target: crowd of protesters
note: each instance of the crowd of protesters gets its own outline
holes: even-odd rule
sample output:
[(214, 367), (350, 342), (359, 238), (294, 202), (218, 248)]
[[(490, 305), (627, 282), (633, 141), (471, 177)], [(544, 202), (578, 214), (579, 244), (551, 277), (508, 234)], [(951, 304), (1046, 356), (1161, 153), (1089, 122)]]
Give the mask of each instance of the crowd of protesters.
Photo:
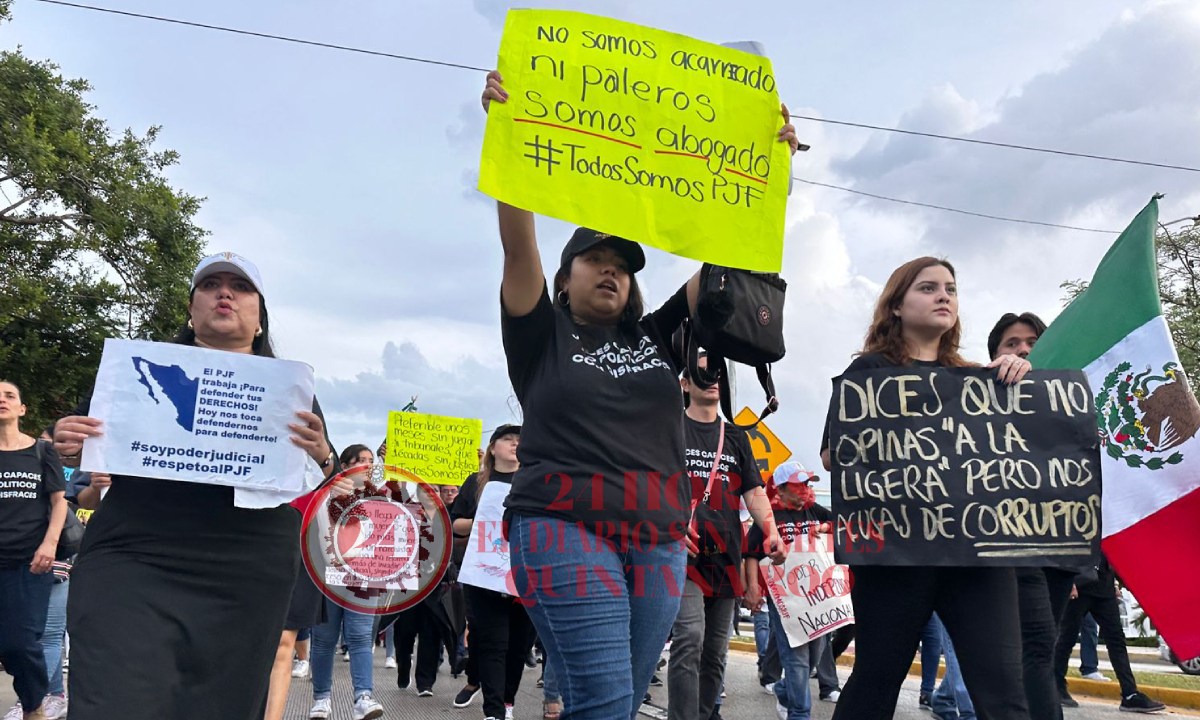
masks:
[[(509, 377), (523, 411), (523, 424), (498, 426), (482, 451), (479, 471), (444, 493), (459, 562), (486, 487), (506, 487), (504, 524), (512, 555), (512, 594), (458, 584), (453, 567), (435, 593), (403, 612), (384, 617), (348, 610), (324, 597), (300, 564), (300, 517), (324, 482), (345, 493), (376, 458), (365, 444), (334, 451), (318, 402), (292, 419), (290, 440), (308, 456), (302, 496), (84, 472), (68, 485), (63, 465), (77, 465), (84, 442), (103, 433), (103, 421), (90, 415), (90, 394), (40, 440), (21, 432), (21, 388), (0, 381), (0, 658), (19, 696), (9, 718), (65, 718), (92, 720), (120, 718), (282, 718), (292, 680), (311, 678), (311, 720), (329, 719), (343, 702), (357, 720), (383, 717), (371, 660), (381, 635), (400, 690), (431, 698), (441, 665), (466, 681), (452, 705), (465, 709), (480, 695), (485, 719), (511, 718), (523, 675), (536, 647), (542, 666), (543, 718), (634, 718), (648, 694), (667, 643), (668, 715), (673, 720), (719, 720), (723, 698), (746, 690), (724, 682), (730, 633), (743, 606), (753, 616), (762, 688), (774, 695), (778, 718), (809, 719), (814, 699), (835, 704), (834, 720), (882, 720), (893, 716), (901, 684), (919, 647), (926, 671), (947, 659), (941, 687), (924, 682), (918, 703), (939, 717), (1056, 720), (1075, 703), (1063, 679), (1082, 619), (1097, 620), (1120, 686), (1122, 710), (1153, 712), (1164, 707), (1137, 690), (1117, 617), (1116, 579), (1107, 563), (1073, 572), (992, 567), (853, 566), (855, 626), (793, 647), (774, 601), (764, 590), (761, 563), (780, 563), (799, 539), (830, 532), (831, 512), (814, 501), (817, 475), (792, 462), (763, 478), (745, 431), (719, 417), (720, 381), (699, 384), (686, 370), (671, 338), (697, 307), (698, 273), (655, 311), (646, 312), (638, 279), (646, 257), (637, 243), (581, 227), (570, 237), (548, 282), (530, 212), (499, 203), (499, 232), (504, 254), (499, 319)], [(906, 366), (963, 368), (956, 273), (948, 261), (924, 256), (896, 268), (882, 290), (862, 347), (845, 371)], [(193, 275), (185, 325), (173, 343), (273, 358), (263, 277), (251, 261), (226, 252), (203, 259)], [(1029, 313), (1003, 316), (989, 336), (990, 367), (1003, 383), (1018, 383), (1032, 367), (1025, 356), (1046, 326)], [(78, 548), (61, 548), (71, 499), (77, 507), (97, 509)], [(353, 696), (334, 698), (332, 678), (339, 655), (348, 661)], [(843, 688), (834, 663), (854, 635), (855, 663)], [(492, 72), (483, 94), (483, 107), (508, 100), (499, 74)], [(778, 139), (795, 151), (798, 142), (785, 110)], [(64, 637), (71, 641), (69, 684), (63, 678)], [(827, 434), (819, 448), (830, 470)]]

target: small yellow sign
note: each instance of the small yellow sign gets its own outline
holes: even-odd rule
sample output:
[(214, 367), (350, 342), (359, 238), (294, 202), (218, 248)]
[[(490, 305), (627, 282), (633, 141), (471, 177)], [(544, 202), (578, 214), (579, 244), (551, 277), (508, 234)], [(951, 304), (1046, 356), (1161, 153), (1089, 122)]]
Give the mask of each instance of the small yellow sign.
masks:
[(491, 104), (482, 153), (479, 190), (503, 202), (659, 248), (681, 256), (732, 267), (771, 272), (780, 271), (790, 162), (790, 148), (776, 137), (783, 123), (773, 70), (769, 59), (680, 35), (599, 16), (560, 10), (509, 10), (497, 64), (510, 99)]
[(427, 483), (441, 485), (461, 485), (468, 475), (479, 470), (478, 450), (482, 436), (482, 420), (470, 419), (397, 411), (389, 413), (385, 463), (411, 472)]
[[(790, 450), (770, 429), (765, 422), (759, 422), (755, 427), (747, 431), (752, 450), (764, 479), (774, 472), (776, 467), (790, 458), (792, 454)], [(744, 407), (735, 417), (735, 423), (745, 425), (754, 422), (758, 415), (749, 407)]]

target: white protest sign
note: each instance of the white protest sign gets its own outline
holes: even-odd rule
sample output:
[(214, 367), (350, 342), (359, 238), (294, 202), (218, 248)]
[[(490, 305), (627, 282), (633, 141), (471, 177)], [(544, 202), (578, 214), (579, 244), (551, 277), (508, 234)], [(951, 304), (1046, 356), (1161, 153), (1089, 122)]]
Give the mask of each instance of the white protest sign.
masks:
[(303, 494), (307, 454), (290, 441), (288, 424), (296, 422), (296, 411), (311, 411), (314, 393), (313, 368), (303, 363), (166, 343), (109, 339), (105, 343), (88, 414), (103, 421), (103, 434), (84, 442), (81, 468), (91, 471)]
[(460, 583), (487, 589), (506, 594), (513, 594), (513, 589), (508, 586), (507, 579), (511, 569), (509, 547), (502, 535), (503, 505), (512, 486), (507, 482), (490, 482), (485, 485), (481, 494), (458, 579)]
[(791, 646), (797, 647), (846, 625), (855, 623), (850, 594), (850, 567), (834, 563), (831, 537), (827, 534), (817, 534), (811, 537), (797, 538), (783, 565), (777, 567), (760, 562), (760, 570), (765, 578), (770, 596), (779, 614)]

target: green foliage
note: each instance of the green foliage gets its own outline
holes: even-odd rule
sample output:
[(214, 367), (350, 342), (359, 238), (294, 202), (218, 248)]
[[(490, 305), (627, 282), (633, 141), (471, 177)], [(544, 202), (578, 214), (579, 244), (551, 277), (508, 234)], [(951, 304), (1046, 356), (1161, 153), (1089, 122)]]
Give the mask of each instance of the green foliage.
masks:
[[(105, 337), (171, 338), (185, 320), (190, 274), (202, 253), (204, 232), (192, 222), (201, 200), (170, 188), (163, 172), (179, 160), (175, 151), (154, 149), (158, 128), (150, 128), (142, 137), (129, 130), (114, 135), (83, 98), (90, 87), (83, 79), (64, 79), (54, 64), (27, 59), (19, 50), (0, 55), (0, 268), (0, 376), (20, 384), (29, 411), (22, 429), (35, 433), (70, 410), (92, 381)], [(8, 0), (0, 0), (0, 21), (7, 16)]]
[[(1159, 277), (1159, 289), (1164, 317), (1168, 324), (1185, 373), (1191, 384), (1192, 391), (1200, 399), (1200, 223), (1183, 230), (1173, 231), (1163, 227), (1155, 238)], [(1065, 291), (1063, 305), (1068, 305), (1089, 286), (1087, 281), (1075, 279), (1062, 282), (1059, 287)]]

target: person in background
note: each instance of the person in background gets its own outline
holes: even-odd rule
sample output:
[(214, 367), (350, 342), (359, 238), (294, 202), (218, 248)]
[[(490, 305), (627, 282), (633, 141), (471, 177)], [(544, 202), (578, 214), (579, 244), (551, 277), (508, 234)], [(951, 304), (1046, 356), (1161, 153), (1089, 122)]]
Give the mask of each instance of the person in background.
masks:
[(932, 695), (929, 709), (940, 720), (973, 720), (976, 716), (973, 703), (964, 682), (951, 639), (935, 613), (932, 618), (941, 636), (941, 646), (946, 658), (946, 668), (944, 676)]
[[(60, 703), (49, 697), (49, 676), (42, 642), (55, 581), (54, 566), (60, 536), (68, 510), (65, 498), (66, 487), (59, 456), (49, 444), (20, 431), (20, 420), (28, 410), (22, 402), (20, 389), (12, 382), (0, 379), (0, 662), (12, 677), (19, 704), (11, 713), (16, 719), (39, 720), (60, 712)], [(58, 675), (61, 682), (61, 663)]]
[(1099, 627), (1093, 616), (1089, 613), (1084, 615), (1081, 621), (1079, 633), (1080, 659), (1079, 672), (1082, 677), (1107, 683), (1110, 679), (1099, 671), (1098, 645), (1099, 641)]

